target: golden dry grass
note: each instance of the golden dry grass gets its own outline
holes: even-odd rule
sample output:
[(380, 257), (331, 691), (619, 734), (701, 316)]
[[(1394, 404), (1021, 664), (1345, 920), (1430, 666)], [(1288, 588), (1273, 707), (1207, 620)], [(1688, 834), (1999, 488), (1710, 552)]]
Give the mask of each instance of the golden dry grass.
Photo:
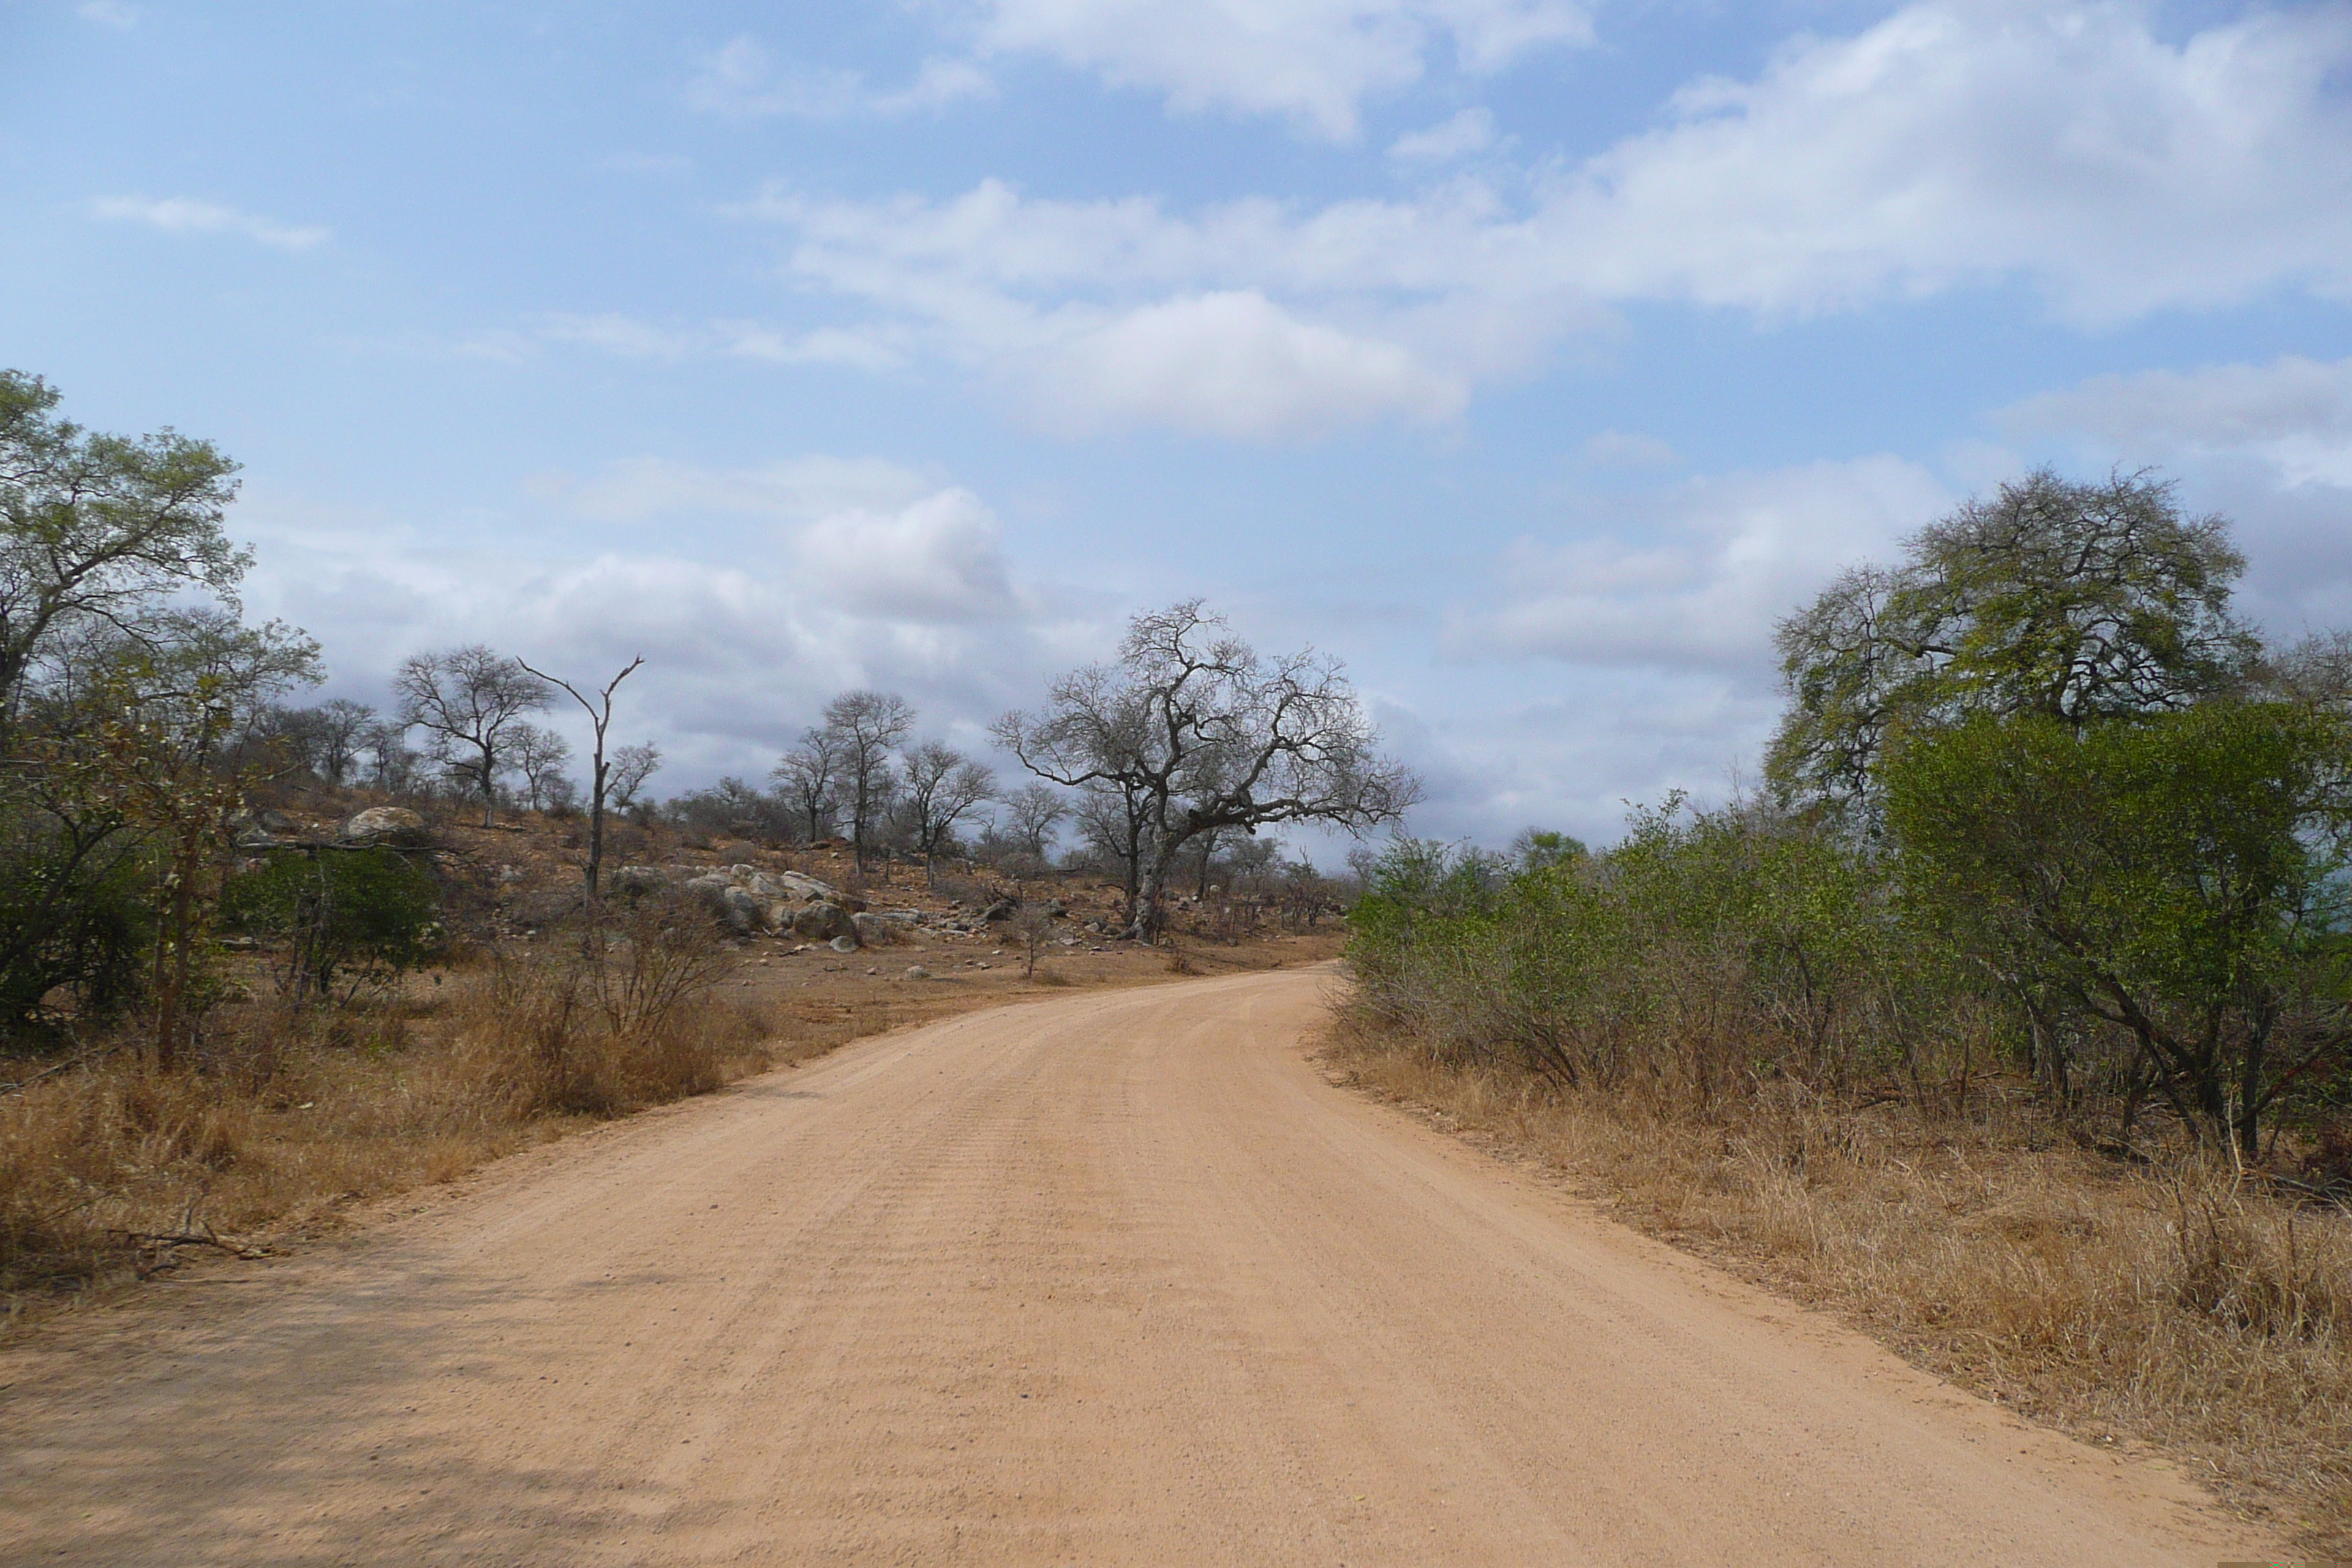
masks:
[(301, 1229), (352, 1201), (459, 1177), (485, 1162), (583, 1122), (714, 1089), (766, 1065), (825, 1050), (848, 1034), (832, 1029), (777, 1042), (763, 1015), (735, 1000), (700, 998), (655, 1028), (627, 1033), (581, 1009), (559, 1021), (554, 1002), (566, 983), (559, 966), (541, 963), (463, 974), (418, 996), (332, 1013), (293, 1015), (259, 1004), (228, 1016), (204, 1060), (168, 1070), (129, 1050), (0, 1096), (0, 1296), (8, 1315), (170, 1264), (174, 1249), (140, 1237), (212, 1231), (247, 1242)]
[(1898, 1103), (1861, 1110), (1768, 1099), (1705, 1122), (1588, 1096), (1548, 1094), (1524, 1079), (1447, 1068), (1343, 1019), (1330, 1058), (1367, 1089), (1423, 1109), (1438, 1125), (1541, 1158), (1632, 1226), (1702, 1252), (1759, 1281), (1832, 1310), (1942, 1376), (2095, 1442), (2159, 1447), (2235, 1507), (2281, 1523), (2318, 1553), (2352, 1558), (2352, 1216), (2263, 1197), (2230, 1166), (2187, 1161), (2168, 1171), (2129, 1168), (2088, 1153), (2033, 1121), (2031, 1108), (1990, 1098), (1964, 1116), (1929, 1122)]

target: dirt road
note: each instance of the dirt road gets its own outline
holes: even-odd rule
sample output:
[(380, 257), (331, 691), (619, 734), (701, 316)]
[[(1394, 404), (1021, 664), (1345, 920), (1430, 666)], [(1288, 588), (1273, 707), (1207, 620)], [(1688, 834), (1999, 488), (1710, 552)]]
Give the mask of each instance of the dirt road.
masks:
[(1539, 1182), (1325, 1082), (1300, 1051), (1330, 977), (1293, 972), (1076, 997), (948, 1020), (530, 1154), (359, 1243), (275, 1267), (247, 1265), (156, 1290), (99, 1344), (14, 1354), (0, 1371), (0, 1561), (84, 1564), (540, 1563), (1408, 1564), (2151, 1564), (2257, 1555), (2171, 1476), (2041, 1433), (1912, 1371), (1866, 1342), (1606, 1224)]

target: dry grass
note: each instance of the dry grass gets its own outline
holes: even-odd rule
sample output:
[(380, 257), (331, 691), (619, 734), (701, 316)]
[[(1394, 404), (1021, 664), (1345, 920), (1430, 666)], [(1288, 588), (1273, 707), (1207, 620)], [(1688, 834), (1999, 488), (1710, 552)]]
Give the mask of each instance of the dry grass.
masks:
[(250, 1242), (304, 1229), (355, 1200), (455, 1179), (486, 1162), (584, 1122), (709, 1090), (779, 1060), (815, 1055), (859, 1031), (854, 1026), (778, 1043), (764, 1014), (688, 984), (655, 1013), (604, 1006), (579, 963), (541, 951), (362, 1007), (299, 1014), (259, 1003), (226, 1016), (204, 1060), (167, 1071), (134, 1052), (122, 1052), (0, 1097), (0, 1305), (7, 1315), (173, 1265), (176, 1249), (142, 1237), (210, 1229)]
[(1548, 1093), (1525, 1077), (1450, 1068), (1367, 1033), (1343, 1022), (1332, 1058), (1372, 1091), (1423, 1107), (1439, 1124), (1538, 1154), (1633, 1226), (1698, 1250), (1767, 1285), (1832, 1310), (1926, 1367), (2032, 1416), (2098, 1442), (2161, 1446), (2243, 1511), (2274, 1520), (2319, 1553), (2352, 1558), (2352, 1215), (2290, 1205), (2257, 1194), (2232, 1168), (2185, 1161), (2166, 1171), (2129, 1168), (2088, 1153), (2034, 1122), (2030, 1106), (1990, 1096), (1933, 1123), (1899, 1103), (1860, 1110), (1769, 1097), (1704, 1122), (1588, 1096)]

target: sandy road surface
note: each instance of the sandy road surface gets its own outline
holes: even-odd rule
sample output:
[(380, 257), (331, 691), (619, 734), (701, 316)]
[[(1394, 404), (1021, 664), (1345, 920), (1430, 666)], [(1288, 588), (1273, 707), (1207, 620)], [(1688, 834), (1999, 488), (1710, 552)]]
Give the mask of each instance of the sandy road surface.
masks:
[(12, 1563), (1188, 1563), (2133, 1564), (2210, 1562), (2249, 1553), (2168, 1474), (2066, 1443), (1951, 1393), (1868, 1344), (1608, 1225), (1538, 1184), (1324, 1081), (1299, 1052), (1329, 977), (1292, 972), (1073, 998), (968, 1016), (853, 1047), (823, 1062), (509, 1162), (473, 1188), (354, 1245), (277, 1268), (268, 1284), (180, 1285), (100, 1348), (16, 1354), (0, 1373), (0, 1559)]

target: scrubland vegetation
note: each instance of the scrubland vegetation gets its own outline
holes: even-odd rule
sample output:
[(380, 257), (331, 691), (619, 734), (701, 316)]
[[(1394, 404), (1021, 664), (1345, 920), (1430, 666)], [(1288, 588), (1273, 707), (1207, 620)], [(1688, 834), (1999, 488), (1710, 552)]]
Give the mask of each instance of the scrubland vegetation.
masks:
[[(614, 700), (642, 659), (594, 686), (478, 644), (414, 654), (397, 668), (390, 712), (346, 699), (295, 702), (324, 677), (320, 647), (298, 628), (246, 619), (236, 592), (251, 560), (224, 531), (236, 469), (209, 444), (168, 432), (139, 439), (90, 433), (58, 416), (55, 388), (0, 372), (0, 1298), (12, 1310), (116, 1277), (173, 1268), (191, 1247), (239, 1250), (352, 1199), (446, 1178), (570, 1124), (685, 1097), (889, 1023), (892, 1011), (842, 1003), (785, 1019), (744, 1004), (753, 938), (857, 948), (899, 939), (859, 898), (918, 864), (934, 901), (971, 900), (958, 934), (999, 919), (1037, 984), (1070, 983), (1042, 957), (1126, 931), (1158, 938), (1184, 902), (1197, 940), (1237, 940), (1268, 922), (1306, 929), (1332, 908), (1323, 879), (1244, 832), (1270, 823), (1388, 809), (1354, 698), (1328, 662), (1260, 659), (1195, 605), (1139, 622), (1119, 668), (1074, 676), (1118, 721), (1078, 736), (1056, 708), (1023, 732), (1046, 735), (1062, 780), (1005, 793), (988, 766), (918, 732), (913, 706), (887, 691), (844, 692), (779, 762), (766, 789), (732, 779), (656, 804), (659, 749), (614, 730)], [(851, 854), (843, 887), (798, 879), (815, 906), (792, 910), (767, 869), (709, 864), (716, 846), (750, 857), (839, 836)], [(1124, 905), (1081, 923), (1049, 889), (1102, 876), (1124, 889)], [(562, 698), (586, 716), (588, 754), (536, 721)], [(703, 858), (615, 875), (631, 854)], [(1074, 818), (1080, 846), (1055, 868), (1055, 827)], [(1192, 727), (1144, 724), (1177, 700)]]
[(1693, 1243), (1864, 1323), (1931, 1367), (2102, 1439), (2163, 1442), (2234, 1497), (2339, 1548), (2352, 1538), (2352, 931), (2347, 928), (2347, 658), (2340, 637), (2269, 649), (2230, 614), (2238, 560), (2217, 520), (2182, 520), (2164, 488), (2137, 477), (2083, 486), (2038, 474), (1927, 531), (1898, 569), (1855, 571), (1782, 626), (1790, 701), (1762, 790), (1712, 810), (1675, 799), (1634, 816), (1621, 844), (1594, 855), (1551, 837), (1507, 858), (1404, 840), (1368, 862), (1349, 955), (1359, 982), (1341, 1051), (1366, 1080), (1548, 1155), (1638, 1224)]

